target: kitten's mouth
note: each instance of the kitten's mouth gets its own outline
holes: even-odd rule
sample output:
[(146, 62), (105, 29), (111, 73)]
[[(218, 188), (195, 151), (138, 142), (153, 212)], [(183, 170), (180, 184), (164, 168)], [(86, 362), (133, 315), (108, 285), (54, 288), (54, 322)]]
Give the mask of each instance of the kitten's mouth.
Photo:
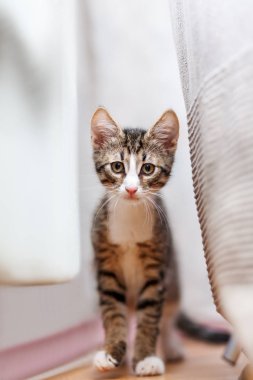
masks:
[(124, 197), (126, 200), (134, 201), (138, 201), (139, 199), (139, 197), (137, 195), (133, 194), (125, 194)]

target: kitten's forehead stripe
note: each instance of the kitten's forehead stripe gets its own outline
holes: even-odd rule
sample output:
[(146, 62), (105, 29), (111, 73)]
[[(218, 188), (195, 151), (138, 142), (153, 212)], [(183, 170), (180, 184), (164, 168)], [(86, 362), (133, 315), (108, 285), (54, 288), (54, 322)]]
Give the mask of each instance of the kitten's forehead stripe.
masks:
[(143, 139), (146, 132), (145, 130), (138, 128), (130, 128), (128, 129), (124, 129), (125, 139), (125, 144), (128, 150), (129, 154), (131, 153), (135, 153), (138, 154), (143, 147)]

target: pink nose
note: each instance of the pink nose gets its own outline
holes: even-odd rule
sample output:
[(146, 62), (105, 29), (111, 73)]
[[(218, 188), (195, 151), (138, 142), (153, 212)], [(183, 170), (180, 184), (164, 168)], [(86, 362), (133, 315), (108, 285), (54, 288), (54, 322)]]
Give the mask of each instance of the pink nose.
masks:
[(138, 188), (136, 187), (125, 187), (126, 191), (128, 192), (130, 196), (132, 196), (137, 192)]

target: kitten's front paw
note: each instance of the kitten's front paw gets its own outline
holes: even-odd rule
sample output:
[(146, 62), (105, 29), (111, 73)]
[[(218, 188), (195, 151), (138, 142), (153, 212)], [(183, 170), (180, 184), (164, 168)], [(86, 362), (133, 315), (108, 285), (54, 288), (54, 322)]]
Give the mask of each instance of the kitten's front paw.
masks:
[(97, 352), (94, 358), (94, 360), (93, 362), (95, 367), (100, 371), (107, 371), (115, 368), (118, 366), (118, 362), (109, 354), (105, 352), (107, 351), (102, 350)]
[(138, 362), (135, 369), (135, 372), (137, 376), (147, 376), (162, 375), (165, 371), (165, 367), (163, 361), (158, 357), (154, 356), (150, 356)]

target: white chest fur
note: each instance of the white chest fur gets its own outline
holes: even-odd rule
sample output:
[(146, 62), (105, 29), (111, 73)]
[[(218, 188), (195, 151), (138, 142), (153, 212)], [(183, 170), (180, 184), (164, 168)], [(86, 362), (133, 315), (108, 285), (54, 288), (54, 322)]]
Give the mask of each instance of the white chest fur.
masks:
[(120, 245), (122, 254), (120, 262), (128, 291), (128, 300), (130, 304), (135, 303), (136, 295), (142, 284), (143, 280), (141, 264), (137, 254), (138, 250), (136, 243), (146, 241), (152, 238), (153, 222), (154, 224), (153, 215), (150, 209), (148, 216), (144, 203), (136, 203), (134, 201), (120, 200), (116, 206), (116, 208), (114, 203), (109, 204), (109, 237), (112, 243)]
[(121, 199), (116, 205), (112, 202), (109, 206), (109, 236), (112, 243), (117, 244), (124, 246), (130, 246), (134, 245), (139, 242), (143, 242), (150, 239), (152, 237), (153, 221), (153, 217), (152, 212), (147, 213), (147, 209), (143, 202), (138, 202), (126, 200)]

